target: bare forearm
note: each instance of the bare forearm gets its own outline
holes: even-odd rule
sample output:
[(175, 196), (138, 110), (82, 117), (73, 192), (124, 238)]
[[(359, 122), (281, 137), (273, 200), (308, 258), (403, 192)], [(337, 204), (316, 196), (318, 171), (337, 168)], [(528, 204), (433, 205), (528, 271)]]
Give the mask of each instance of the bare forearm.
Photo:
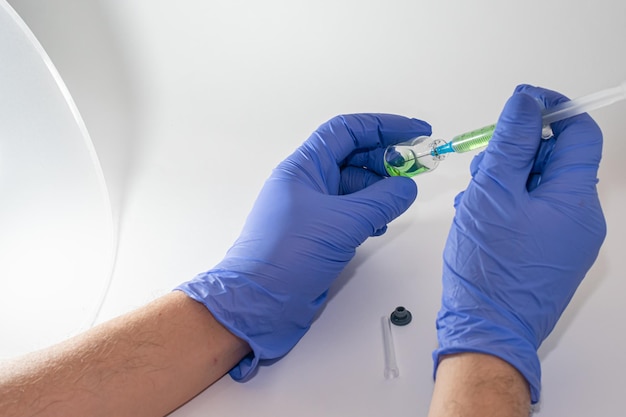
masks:
[(528, 417), (530, 413), (530, 394), (528, 385), (525, 379), (516, 369), (506, 362), (494, 356), (474, 353), (463, 353), (444, 357), (438, 366), (435, 387), (429, 414), (430, 417)]
[(49, 349), (31, 354), (12, 364), (6, 365), (0, 370), (0, 415), (5, 416), (131, 416), (162, 416), (186, 402), (221, 377), (249, 352), (249, 346), (221, 326), (204, 307), (179, 292), (174, 292), (136, 311), (96, 327), (85, 333)]

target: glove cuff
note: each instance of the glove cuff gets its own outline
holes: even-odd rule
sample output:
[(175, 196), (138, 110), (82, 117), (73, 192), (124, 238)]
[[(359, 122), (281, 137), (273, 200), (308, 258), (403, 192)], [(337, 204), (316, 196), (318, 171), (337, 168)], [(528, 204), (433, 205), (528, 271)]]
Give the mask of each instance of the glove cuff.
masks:
[(229, 322), (224, 320), (221, 315), (217, 314), (211, 306), (211, 303), (207, 303), (202, 296), (203, 291), (197, 291), (197, 287), (194, 285), (193, 280), (180, 285), (173, 290), (180, 291), (184, 293), (192, 299), (204, 305), (211, 313), (216, 320), (230, 332), (248, 344), (252, 351), (229, 371), (229, 375), (236, 381), (244, 382), (250, 378), (258, 366), (261, 350), (248, 336), (237, 329)]
[(252, 377), (261, 360), (272, 360), (282, 357), (296, 344), (309, 328), (310, 323), (298, 323), (290, 320), (288, 301), (272, 294), (252, 282), (239, 273), (223, 270), (211, 270), (198, 275), (193, 279), (178, 286), (174, 290), (182, 291), (191, 298), (205, 306), (219, 323), (236, 336), (248, 343), (253, 352), (241, 360), (229, 373), (233, 379), (244, 382)]
[(437, 323), (439, 346), (433, 353), (434, 369), (434, 377), (436, 377), (437, 368), (442, 356), (459, 353), (470, 352), (486, 354), (497, 357), (507, 362), (517, 369), (526, 379), (530, 387), (531, 401), (534, 405), (539, 401), (541, 386), (541, 368), (536, 347), (530, 342), (513, 331), (507, 326), (503, 326), (484, 319), (448, 312), (444, 314), (440, 313)]

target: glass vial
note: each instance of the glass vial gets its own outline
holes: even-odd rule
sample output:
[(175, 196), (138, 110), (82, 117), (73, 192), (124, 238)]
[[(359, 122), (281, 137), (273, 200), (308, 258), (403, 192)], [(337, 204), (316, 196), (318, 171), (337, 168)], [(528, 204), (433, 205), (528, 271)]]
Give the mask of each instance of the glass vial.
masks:
[(441, 160), (445, 159), (445, 155), (437, 155), (433, 150), (438, 146), (445, 144), (445, 141), (439, 139), (433, 140), (428, 136), (420, 136), (409, 141), (389, 146), (384, 153), (384, 163), (387, 173), (391, 176), (400, 176), (411, 177), (434, 170), (438, 165)]

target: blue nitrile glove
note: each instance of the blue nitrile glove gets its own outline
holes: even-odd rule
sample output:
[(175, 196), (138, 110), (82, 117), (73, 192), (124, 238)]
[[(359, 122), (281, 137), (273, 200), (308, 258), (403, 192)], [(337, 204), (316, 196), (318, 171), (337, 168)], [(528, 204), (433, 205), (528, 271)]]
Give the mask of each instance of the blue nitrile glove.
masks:
[(336, 117), (321, 126), (290, 156), (278, 165), (264, 185), (238, 239), (217, 266), (178, 287), (196, 301), (203, 303), (228, 330), (248, 343), (254, 353), (238, 364), (230, 373), (235, 380), (243, 380), (250, 376), (260, 360), (278, 358), (286, 354), (308, 330), (318, 311), (324, 304), (329, 287), (355, 254), (355, 249), (369, 237), (384, 233), (387, 224), (406, 210), (416, 198), (417, 188), (411, 179), (398, 177), (384, 178), (383, 152), (388, 145), (431, 133), (430, 125), (419, 120), (384, 114), (356, 114)]
[(541, 114), (538, 99), (548, 108), (567, 99), (558, 93), (531, 86), (520, 86), (506, 104), (489, 145), (471, 164), (471, 183), (455, 200), (456, 212), (444, 251), (442, 306), (437, 318), (439, 348), (432, 354), (436, 366), (443, 355), (465, 352), (479, 352), (499, 357), (517, 368), (529, 383), (533, 404), (539, 400), (541, 373), (537, 351), (540, 345), (553, 329), (577, 288), (596, 258), (606, 233), (606, 225), (596, 190), (597, 174), (602, 152), (602, 134), (595, 122), (586, 113), (551, 125), (555, 136), (550, 142), (541, 142)]

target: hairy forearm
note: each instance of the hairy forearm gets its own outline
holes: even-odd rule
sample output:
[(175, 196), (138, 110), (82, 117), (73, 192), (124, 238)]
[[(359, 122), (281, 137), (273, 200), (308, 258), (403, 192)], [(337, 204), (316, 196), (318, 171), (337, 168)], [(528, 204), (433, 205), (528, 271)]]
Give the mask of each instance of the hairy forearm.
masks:
[(444, 357), (438, 366), (434, 392), (428, 417), (529, 417), (531, 407), (529, 386), (525, 379), (516, 369), (506, 362), (494, 356), (475, 353), (462, 353)]
[(82, 416), (162, 416), (186, 402), (221, 377), (249, 352), (248, 345), (230, 333), (215, 320), (206, 308), (179, 292), (174, 292), (136, 311), (98, 326), (81, 335), (48, 349), (28, 355), (12, 363), (0, 367), (0, 415), (4, 417), (15, 416)]

